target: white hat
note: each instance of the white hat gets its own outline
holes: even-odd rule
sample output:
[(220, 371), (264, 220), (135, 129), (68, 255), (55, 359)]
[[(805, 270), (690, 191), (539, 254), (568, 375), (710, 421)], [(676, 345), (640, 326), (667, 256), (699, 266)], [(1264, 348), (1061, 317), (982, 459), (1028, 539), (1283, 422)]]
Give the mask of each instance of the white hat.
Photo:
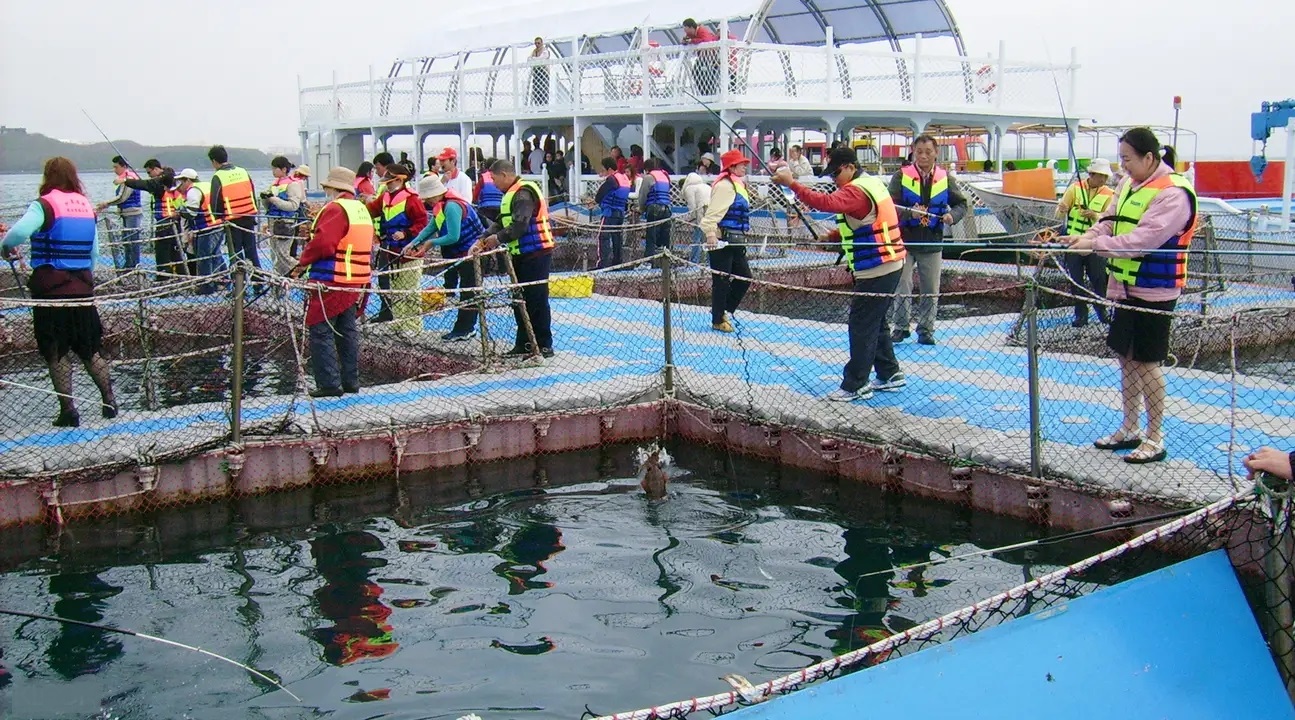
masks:
[(325, 180), (320, 183), (320, 187), (336, 190), (342, 192), (355, 192), (356, 173), (348, 168), (339, 166), (331, 168)]
[(199, 178), (196, 170), (192, 168), (185, 168), (176, 174), (176, 180), (188, 179), (194, 182), (198, 182)]
[(297, 166), (294, 170), (295, 174), (304, 177), (311, 177), (311, 170), (309, 166), (304, 164)]
[(428, 199), (446, 194), (447, 190), (440, 178), (435, 175), (429, 175), (420, 179), (417, 185), (418, 194), (421, 199)]
[(1098, 174), (1110, 177), (1112, 173), (1112, 167), (1110, 161), (1103, 158), (1095, 158), (1088, 163), (1087, 170), (1088, 174)]

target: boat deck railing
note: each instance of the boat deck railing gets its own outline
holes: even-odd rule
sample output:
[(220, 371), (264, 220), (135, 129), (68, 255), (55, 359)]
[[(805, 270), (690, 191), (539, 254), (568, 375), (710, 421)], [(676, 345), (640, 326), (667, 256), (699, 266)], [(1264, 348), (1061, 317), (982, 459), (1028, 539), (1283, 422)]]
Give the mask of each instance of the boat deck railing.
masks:
[(1078, 64), (1073, 52), (1067, 64), (1013, 59), (1004, 52), (980, 58), (944, 55), (924, 51), (919, 38), (913, 51), (880, 50), (871, 45), (834, 47), (829, 34), (827, 46), (748, 43), (725, 39), (707, 46), (651, 47), (616, 53), (577, 54), (545, 60), (417, 74), (417, 63), (401, 63), (400, 76), (339, 83), (303, 87), (300, 92), (300, 123), (306, 130), (493, 122), (557, 115), (653, 115), (699, 111), (698, 98), (721, 107), (779, 110), (800, 113), (890, 116), (896, 124), (906, 124), (913, 114), (950, 118), (966, 117), (1049, 118), (1061, 116), (1059, 95), (1074, 117), (1074, 87)]

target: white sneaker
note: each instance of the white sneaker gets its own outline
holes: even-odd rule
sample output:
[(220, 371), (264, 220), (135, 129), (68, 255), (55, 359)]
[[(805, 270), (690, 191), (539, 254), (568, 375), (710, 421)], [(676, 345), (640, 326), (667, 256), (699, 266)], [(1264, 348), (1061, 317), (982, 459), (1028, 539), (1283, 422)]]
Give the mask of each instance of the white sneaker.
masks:
[(841, 389), (834, 390), (825, 396), (826, 400), (834, 402), (850, 402), (858, 400), (865, 400), (870, 399), (873, 395), (873, 391), (871, 387), (865, 387), (856, 391), (848, 391)]
[(875, 380), (871, 382), (870, 387), (874, 390), (891, 392), (896, 391), (906, 386), (906, 378), (902, 372), (897, 372), (886, 381)]

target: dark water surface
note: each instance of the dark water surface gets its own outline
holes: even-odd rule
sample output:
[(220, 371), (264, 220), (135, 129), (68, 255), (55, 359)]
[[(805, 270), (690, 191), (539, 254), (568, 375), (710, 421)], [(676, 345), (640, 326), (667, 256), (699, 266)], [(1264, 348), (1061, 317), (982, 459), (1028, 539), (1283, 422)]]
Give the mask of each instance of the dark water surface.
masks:
[(588, 707), (603, 714), (725, 690), (719, 676), (735, 671), (759, 683), (966, 605), (1101, 548), (1088, 542), (859, 579), (863, 573), (1039, 536), (1041, 528), (860, 486), (694, 447), (678, 447), (669, 500), (649, 504), (637, 488), (631, 446), (594, 451), (462, 468), (430, 476), (310, 489), (75, 525), (58, 538), (37, 527), (0, 533), (0, 606), (135, 629), (225, 654), (277, 676), (306, 701), (301, 706), (224, 663), (142, 640), (50, 623), (0, 617), (0, 659), (13, 676), (0, 682), (0, 706), (19, 718), (455, 718), (472, 711), (486, 718), (577, 718)]

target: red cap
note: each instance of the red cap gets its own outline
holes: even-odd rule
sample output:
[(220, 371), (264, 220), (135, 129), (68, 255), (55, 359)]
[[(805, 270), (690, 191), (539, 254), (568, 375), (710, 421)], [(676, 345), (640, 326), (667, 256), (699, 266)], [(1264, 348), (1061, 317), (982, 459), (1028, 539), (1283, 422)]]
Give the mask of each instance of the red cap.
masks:
[(437, 158), (439, 160), (457, 160), (457, 151), (451, 147), (445, 147)]
[(734, 166), (743, 163), (750, 163), (750, 161), (741, 150), (735, 149), (723, 153), (721, 157), (721, 171), (727, 171)]

